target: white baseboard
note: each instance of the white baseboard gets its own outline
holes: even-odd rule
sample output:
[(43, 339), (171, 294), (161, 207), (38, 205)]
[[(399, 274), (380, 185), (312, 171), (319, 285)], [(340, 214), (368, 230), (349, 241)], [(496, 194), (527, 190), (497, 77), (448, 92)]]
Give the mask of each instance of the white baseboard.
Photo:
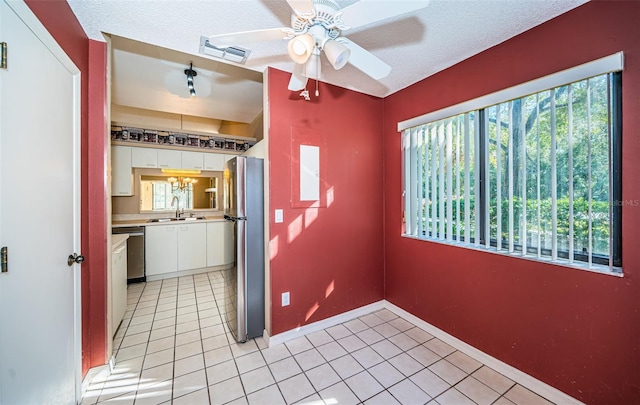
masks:
[(150, 275), (146, 275), (146, 282), (155, 281), (180, 277), (205, 273), (216, 271), (220, 271), (228, 269), (232, 267), (232, 264), (225, 264), (227, 265), (214, 266), (195, 269), (167, 273), (161, 274)]
[(335, 326), (367, 314), (380, 310), (384, 308), (384, 301), (380, 301), (328, 318), (309, 324), (281, 333), (270, 337), (265, 330), (263, 337), (268, 346), (277, 345), (311, 333)]
[(557, 389), (501, 361), (464, 342), (457, 338), (413, 315), (397, 306), (385, 300), (384, 307), (389, 310), (458, 350), (473, 358), (507, 377), (517, 383), (533, 391), (551, 401), (560, 404), (584, 404), (576, 399)]
[(460, 351), (500, 373), (515, 382), (533, 391), (551, 401), (560, 404), (567, 404), (584, 405), (583, 403), (561, 391), (509, 365), (487, 354), (391, 303), (385, 300), (377, 302), (328, 318), (281, 333), (270, 337), (265, 329), (263, 337), (268, 346), (272, 346), (286, 342), (311, 333), (344, 323), (354, 319), (382, 309), (387, 309)]
[(101, 366), (95, 367), (88, 370), (87, 373), (82, 381), (81, 388), (81, 394), (83, 398), (90, 384), (100, 381), (104, 381), (112, 372), (115, 365), (115, 358), (112, 356), (108, 363)]

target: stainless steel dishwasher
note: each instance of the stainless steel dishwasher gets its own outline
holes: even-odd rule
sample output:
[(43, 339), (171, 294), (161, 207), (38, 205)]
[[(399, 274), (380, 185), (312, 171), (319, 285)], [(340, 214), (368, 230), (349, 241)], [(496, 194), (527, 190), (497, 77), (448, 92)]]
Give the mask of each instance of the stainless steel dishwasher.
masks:
[(129, 234), (129, 238), (127, 240), (127, 284), (147, 281), (146, 280), (145, 273), (145, 251), (144, 234), (145, 228), (142, 226), (138, 227), (119, 227), (111, 229), (113, 234)]

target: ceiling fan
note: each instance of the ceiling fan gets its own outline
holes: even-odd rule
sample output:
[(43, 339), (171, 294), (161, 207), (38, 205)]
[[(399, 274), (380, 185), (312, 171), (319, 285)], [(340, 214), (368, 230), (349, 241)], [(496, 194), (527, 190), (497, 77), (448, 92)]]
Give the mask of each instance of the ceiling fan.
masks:
[(232, 60), (234, 51), (243, 49), (234, 47), (252, 43), (274, 40), (288, 40), (287, 52), (295, 64), (288, 88), (292, 91), (305, 90), (308, 79), (321, 79), (321, 64), (320, 57), (323, 53), (335, 70), (340, 69), (349, 63), (375, 80), (382, 79), (390, 73), (391, 67), (368, 51), (343, 36), (341, 32), (421, 9), (427, 6), (430, 0), (362, 0), (341, 9), (334, 0), (286, 0), (293, 11), (291, 18), (291, 27), (274, 28), (202, 37), (200, 47), (202, 53), (214, 55), (229, 52)]

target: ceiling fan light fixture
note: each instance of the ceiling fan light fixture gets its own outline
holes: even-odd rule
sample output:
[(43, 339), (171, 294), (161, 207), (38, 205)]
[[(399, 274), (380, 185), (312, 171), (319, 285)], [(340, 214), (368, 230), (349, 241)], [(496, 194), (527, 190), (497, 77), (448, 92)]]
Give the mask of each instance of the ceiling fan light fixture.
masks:
[(295, 37), (290, 40), (287, 46), (289, 55), (292, 60), (296, 63), (300, 64), (304, 64), (310, 58), (314, 51), (315, 45), (315, 40), (312, 35), (308, 34), (303, 34)]
[(350, 49), (343, 44), (335, 40), (327, 40), (324, 45), (323, 50), (327, 58), (334, 68), (334, 69), (338, 70), (345, 66), (348, 63), (351, 53)]

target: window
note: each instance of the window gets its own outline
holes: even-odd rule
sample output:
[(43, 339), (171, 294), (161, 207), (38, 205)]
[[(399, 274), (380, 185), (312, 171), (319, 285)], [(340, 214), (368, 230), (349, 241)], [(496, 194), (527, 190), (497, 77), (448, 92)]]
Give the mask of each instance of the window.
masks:
[(405, 220), (405, 235), (430, 240), (436, 240), (536, 259), (545, 260), (612, 273), (621, 273), (621, 72), (600, 74), (489, 105), (403, 128), (403, 147)]
[[(151, 186), (153, 198), (152, 205), (152, 210), (176, 210), (176, 208), (185, 209), (193, 209), (193, 184), (189, 184), (183, 189), (176, 189), (167, 181), (151, 181)], [(179, 207), (172, 207), (171, 203), (174, 197), (178, 197)]]
[[(175, 211), (177, 208), (185, 210), (203, 209), (210, 210), (218, 210), (221, 199), (221, 190), (218, 186), (221, 181), (221, 175), (208, 174), (208, 177), (203, 176), (197, 177), (197, 182), (186, 184), (185, 188), (181, 189), (172, 184), (167, 176), (145, 174), (140, 176), (140, 211)], [(171, 205), (175, 196), (178, 200), (178, 207)]]

